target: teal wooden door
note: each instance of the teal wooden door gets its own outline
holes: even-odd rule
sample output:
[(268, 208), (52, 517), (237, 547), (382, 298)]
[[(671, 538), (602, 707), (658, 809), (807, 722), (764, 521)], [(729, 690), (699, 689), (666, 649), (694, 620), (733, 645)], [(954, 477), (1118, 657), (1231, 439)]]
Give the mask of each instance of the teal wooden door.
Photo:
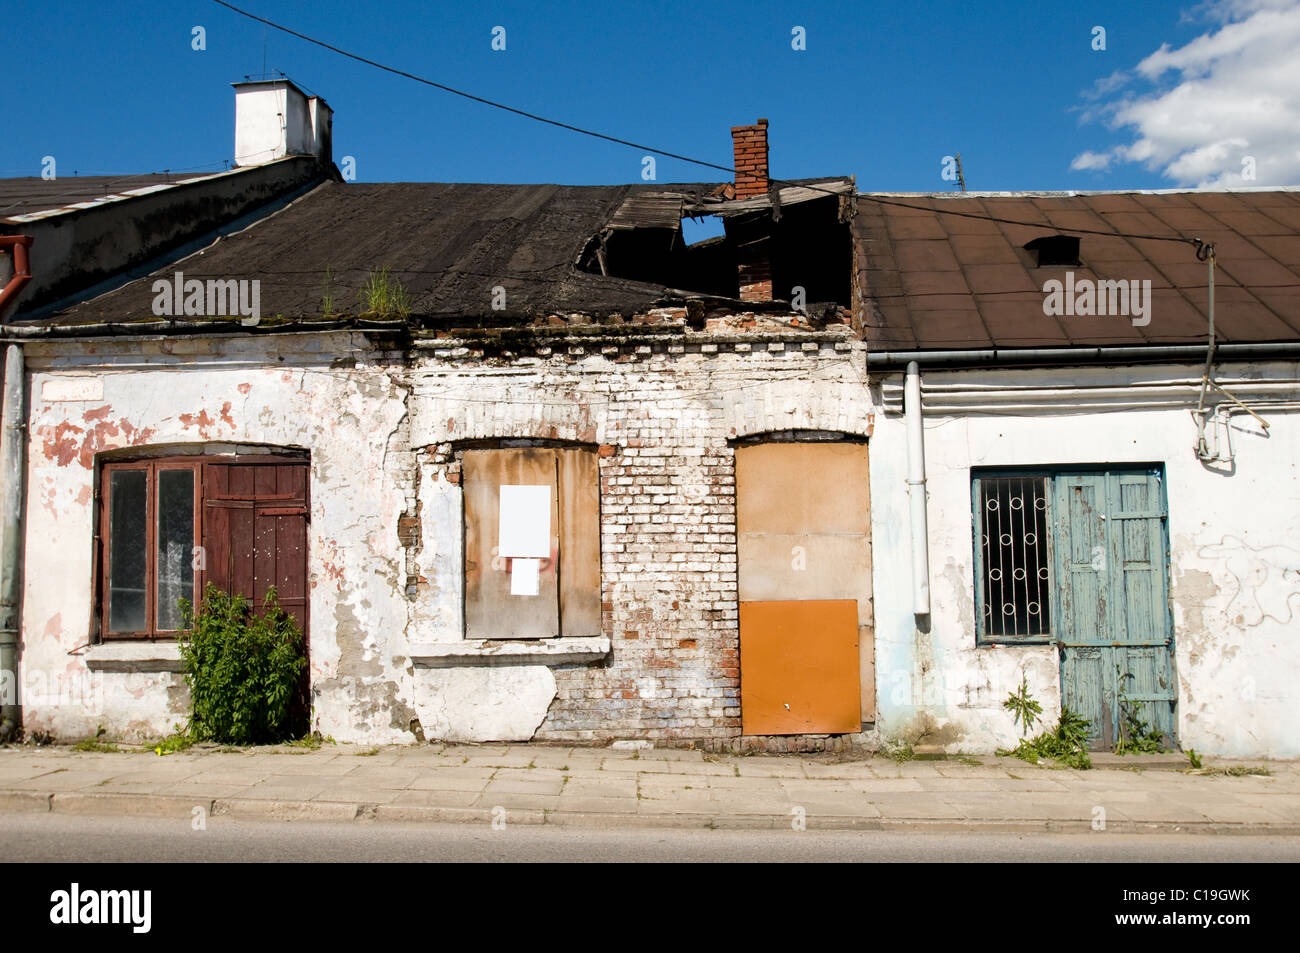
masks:
[(1167, 517), (1162, 472), (1156, 468), (1057, 473), (1053, 481), (1053, 512), (1058, 610), (1056, 636), (1060, 654), (1063, 703), (1093, 722), (1092, 747), (1111, 749), (1120, 731), (1120, 690), (1147, 723), (1163, 731), (1166, 745), (1176, 747), (1176, 692), (1172, 629), (1168, 597)]

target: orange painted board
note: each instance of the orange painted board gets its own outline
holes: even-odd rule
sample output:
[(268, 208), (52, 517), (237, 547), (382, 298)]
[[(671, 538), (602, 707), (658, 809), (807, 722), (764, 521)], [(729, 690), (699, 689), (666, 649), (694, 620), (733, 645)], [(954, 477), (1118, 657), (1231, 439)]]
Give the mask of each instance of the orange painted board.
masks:
[(742, 731), (745, 735), (819, 734), (857, 732), (861, 727), (859, 638), (857, 601), (849, 599), (740, 602), (740, 680)]

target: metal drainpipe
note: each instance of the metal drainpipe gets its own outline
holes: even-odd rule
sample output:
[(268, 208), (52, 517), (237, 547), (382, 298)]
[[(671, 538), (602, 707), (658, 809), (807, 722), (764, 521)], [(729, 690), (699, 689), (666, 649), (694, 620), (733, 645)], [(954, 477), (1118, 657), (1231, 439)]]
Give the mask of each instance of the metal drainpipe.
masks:
[(0, 738), (7, 740), (21, 725), (18, 660), (21, 589), (23, 569), (22, 506), (23, 497), (25, 432), (24, 415), (24, 361), (21, 346), (9, 343), (6, 351), (2, 410), (0, 414), (0, 684)]
[(9, 302), (17, 297), (19, 293), (31, 279), (31, 274), (28, 251), (33, 242), (33, 237), (22, 235), (1, 235), (0, 240), (0, 249), (5, 248), (13, 249), (13, 273), (10, 279), (0, 291), (0, 316)]
[(922, 414), (920, 373), (917, 362), (910, 362), (907, 367), (905, 382), (905, 412), (908, 452), (908, 485), (910, 500), (910, 512), (914, 615), (929, 615), (931, 611), (928, 558), (928, 537), (923, 418)]

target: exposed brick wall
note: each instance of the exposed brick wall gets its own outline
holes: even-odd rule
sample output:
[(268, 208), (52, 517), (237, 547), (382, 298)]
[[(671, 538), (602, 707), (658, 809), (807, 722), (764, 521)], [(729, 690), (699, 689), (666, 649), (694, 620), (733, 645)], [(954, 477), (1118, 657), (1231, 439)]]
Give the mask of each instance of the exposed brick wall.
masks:
[[(680, 335), (580, 343), (552, 343), (506, 362), (489, 360), (472, 347), (442, 347), (420, 365), (413, 410), (412, 438), (434, 451), (425, 479), (455, 481), (453, 446), (459, 441), (523, 438), (576, 441), (598, 446), (601, 503), (602, 627), (613, 648), (604, 664), (557, 667), (557, 695), (536, 736), (541, 741), (600, 742), (623, 737), (724, 744), (740, 736), (737, 569), (733, 440), (751, 434), (793, 429), (831, 430), (864, 435), (870, 431), (870, 402), (863, 379), (861, 346), (842, 328), (831, 332), (734, 335)], [(819, 750), (826, 742), (808, 741), (810, 749)]]

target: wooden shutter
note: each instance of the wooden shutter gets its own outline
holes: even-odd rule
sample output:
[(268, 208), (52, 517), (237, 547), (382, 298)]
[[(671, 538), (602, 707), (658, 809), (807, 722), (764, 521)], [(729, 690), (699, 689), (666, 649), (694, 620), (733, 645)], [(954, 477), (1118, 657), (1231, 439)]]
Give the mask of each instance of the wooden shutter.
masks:
[(559, 540), (559, 594), (562, 634), (566, 636), (596, 636), (601, 634), (601, 592), (599, 482), (597, 456), (594, 450), (580, 448), (557, 450), (560, 525)]
[(205, 587), (208, 581), (226, 591), (245, 595), (260, 609), (269, 588), (275, 586), (281, 607), (293, 616), (306, 634), (308, 610), (307, 567), (308, 471), (307, 462), (237, 462), (205, 463), (203, 503), (203, 542), (206, 552)]

